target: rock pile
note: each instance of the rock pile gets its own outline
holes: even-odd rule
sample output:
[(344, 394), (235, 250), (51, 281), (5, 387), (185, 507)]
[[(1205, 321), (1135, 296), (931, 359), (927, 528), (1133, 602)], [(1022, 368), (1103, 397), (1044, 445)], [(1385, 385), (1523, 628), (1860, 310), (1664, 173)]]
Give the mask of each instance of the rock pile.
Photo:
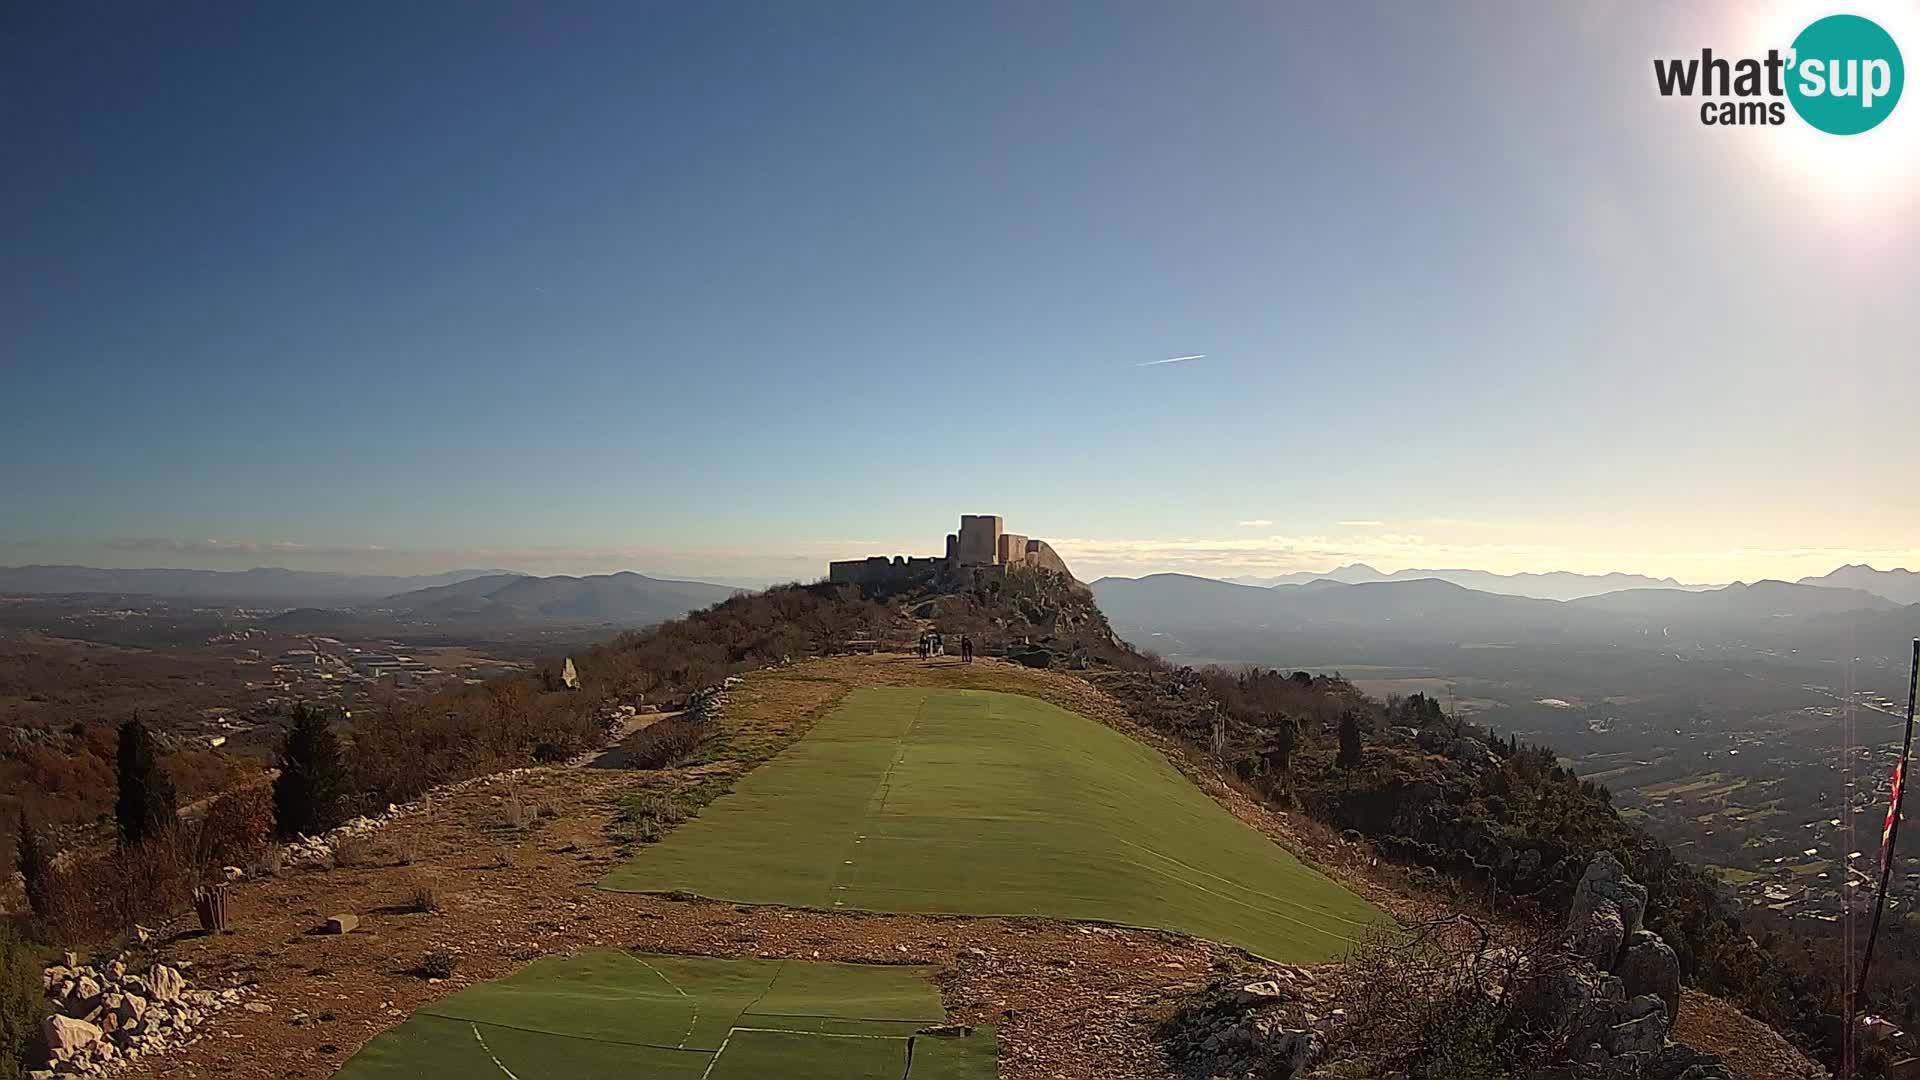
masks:
[(67, 953), (62, 963), (44, 969), (43, 980), (51, 1012), (42, 1026), (50, 1057), (45, 1067), (28, 1073), (31, 1080), (102, 1075), (119, 1064), (198, 1039), (197, 1030), (208, 1016), (242, 999), (241, 989), (190, 989), (179, 969), (156, 963), (142, 973), (134, 973), (121, 956), (100, 967), (82, 965), (75, 954)]
[(287, 843), (283, 853), (285, 866), (294, 866), (323, 861), (331, 857), (336, 844), (343, 839), (368, 835), (417, 808), (418, 803), (411, 803), (404, 807), (389, 803), (385, 811), (375, 816), (360, 815), (317, 837), (300, 836)]
[[(641, 706), (631, 703), (610, 704), (597, 718), (597, 722), (603, 742), (610, 742), (623, 734), (643, 711)], [(598, 753), (597, 749), (588, 753)]]
[(1329, 1041), (1347, 1021), (1346, 1011), (1328, 1006), (1328, 995), (1309, 969), (1281, 966), (1257, 981), (1218, 982), (1168, 1020), (1162, 1034), (1172, 1053), (1190, 1075), (1245, 1080), (1267, 1080), (1304, 1074), (1321, 1058)]
[(684, 710), (684, 715), (694, 722), (704, 724), (718, 721), (725, 709), (728, 697), (727, 690), (741, 681), (738, 677), (729, 677), (726, 682), (695, 691), (689, 695)]

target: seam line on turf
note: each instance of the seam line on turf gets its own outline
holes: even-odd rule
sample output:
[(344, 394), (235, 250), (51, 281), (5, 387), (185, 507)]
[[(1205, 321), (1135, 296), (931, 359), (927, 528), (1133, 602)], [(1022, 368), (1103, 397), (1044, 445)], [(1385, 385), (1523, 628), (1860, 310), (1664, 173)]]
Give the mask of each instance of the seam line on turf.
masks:
[(739, 1014), (740, 1018), (759, 1017), (770, 1019), (798, 1019), (843, 1021), (853, 1023), (917, 1024), (924, 1026), (943, 1022), (944, 1016), (907, 1018), (895, 1017), (859, 1017), (831, 1014), (760, 1013), (747, 1010)]
[[(878, 800), (877, 809), (883, 809), (889, 796), (894, 771), (905, 755), (908, 740), (922, 719), (930, 702), (930, 695), (921, 692), (913, 718), (895, 740), (894, 752), (875, 789), (875, 794), (870, 796), (855, 825), (855, 838), (848, 848), (857, 847), (867, 825), (874, 818), (876, 795)], [(835, 900), (835, 894), (843, 888), (840, 884), (845, 866), (851, 863), (852, 859), (843, 859), (829, 880), (827, 893), (822, 902), (831, 906)]]
[(792, 1034), (813, 1037), (860, 1039), (906, 1042), (912, 1037), (904, 1034), (893, 1035), (823, 1032), (792, 1029), (749, 1027), (736, 1026), (730, 1030), (729, 1035), (740, 1032)]
[(702, 1048), (687, 1048), (655, 1043), (571, 1033), (486, 1020), (475, 1021), (467, 1017), (455, 1016), (423, 1010), (417, 1010), (413, 1015), (473, 1025), (484, 1024), (491, 1027), (531, 1034), (611, 1045), (670, 1051), (707, 1054), (713, 1052)]
[(775, 969), (774, 973), (761, 993), (740, 1012), (736, 1017), (748, 1014), (771, 992), (773, 986), (778, 980), (788, 962), (782, 958)]

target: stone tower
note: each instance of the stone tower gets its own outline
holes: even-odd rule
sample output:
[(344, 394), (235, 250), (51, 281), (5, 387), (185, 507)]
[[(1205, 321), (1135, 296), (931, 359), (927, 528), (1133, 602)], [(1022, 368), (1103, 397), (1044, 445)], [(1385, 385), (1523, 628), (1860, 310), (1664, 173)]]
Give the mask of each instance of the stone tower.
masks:
[(957, 564), (964, 566), (976, 566), (993, 565), (1000, 561), (1000, 542), (1003, 531), (1002, 517), (996, 515), (962, 515), (957, 547)]

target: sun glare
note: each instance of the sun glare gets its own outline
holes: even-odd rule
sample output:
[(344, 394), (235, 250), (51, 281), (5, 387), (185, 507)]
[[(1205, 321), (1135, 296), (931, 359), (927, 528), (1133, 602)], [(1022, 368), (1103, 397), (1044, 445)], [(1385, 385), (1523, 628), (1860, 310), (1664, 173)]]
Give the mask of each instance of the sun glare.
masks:
[[(1893, 202), (1904, 198), (1920, 165), (1920, 121), (1915, 104), (1904, 101), (1881, 123), (1867, 132), (1846, 136), (1827, 135), (1795, 117), (1760, 142), (1774, 167), (1805, 189), (1805, 195), (1852, 221), (1873, 220), (1875, 210), (1890, 208)], [(1920, 4), (1866, 4), (1857, 8), (1839, 9), (1822, 0), (1789, 0), (1744, 10), (1729, 38), (1730, 46), (1758, 56), (1770, 48), (1786, 49), (1805, 26), (1825, 16), (1848, 10), (1876, 21), (1904, 48), (1903, 61), (1909, 70), (1920, 53)]]

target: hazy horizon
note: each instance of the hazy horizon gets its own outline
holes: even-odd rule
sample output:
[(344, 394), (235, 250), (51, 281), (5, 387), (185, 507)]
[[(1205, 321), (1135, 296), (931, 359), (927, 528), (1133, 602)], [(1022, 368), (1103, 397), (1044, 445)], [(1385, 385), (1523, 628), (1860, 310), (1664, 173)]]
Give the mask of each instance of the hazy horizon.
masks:
[[(311, 551), (296, 545), (149, 543), (142, 545), (106, 545), (93, 561), (60, 556), (72, 548), (51, 548), (46, 558), (0, 558), (0, 568), (34, 565), (73, 565), (109, 569), (174, 569), (237, 572), (255, 569), (281, 569), (365, 575), (424, 576), (460, 570), (492, 570), (543, 575), (594, 575), (630, 571), (650, 576), (754, 587), (793, 581), (810, 582), (824, 577), (828, 561), (879, 554), (925, 555), (938, 553), (934, 546), (860, 547), (857, 542), (812, 544), (820, 556), (792, 553), (772, 558), (743, 551), (564, 551), (548, 549), (475, 549), (464, 552), (358, 550)], [(1325, 574), (1359, 562), (1387, 575), (1406, 570), (1483, 572), (1503, 575), (1563, 572), (1589, 575), (1624, 574), (1671, 580), (1683, 586), (1713, 586), (1770, 579), (1792, 581), (1863, 563), (1876, 570), (1910, 569), (1906, 565), (1862, 559), (1804, 562), (1808, 569), (1733, 578), (1691, 578), (1679, 573), (1628, 569), (1576, 569), (1560, 566), (1507, 570), (1460, 563), (1399, 563), (1362, 558), (1318, 559), (1284, 569), (1266, 563), (1248, 572), (1208, 560), (1217, 550), (1204, 542), (1188, 541), (1171, 560), (1148, 553), (1170, 550), (1157, 545), (1131, 558), (1105, 554), (1125, 547), (1095, 542), (1049, 539), (1082, 580), (1176, 573), (1226, 580), (1258, 581), (1299, 573)], [(1819, 553), (1795, 553), (1794, 561), (1823, 558)], [(27, 549), (16, 544), (7, 549), (15, 555)]]
[[(414, 574), (470, 566), (751, 580), (813, 579), (836, 557), (936, 553), (959, 512), (989, 512), (1054, 545), (1084, 578), (1155, 571), (1262, 577), (1341, 565), (1644, 574), (1692, 583), (1822, 574), (1844, 563), (1920, 567), (1920, 505), (1907, 474), (1920, 241), (1920, 105), (1907, 104), (1868, 134), (1837, 138), (1799, 127), (1710, 129), (1654, 90), (1650, 58), (1784, 46), (1821, 5), (1351, 5), (1311, 12), (1252, 2), (1185, 8), (1093, 4), (839, 7), (568, 5), (561, 9), (348, 3), (302, 13), (238, 4), (102, 9), (34, 4), (1, 35), (0, 320), (8, 329), (0, 563), (319, 568)], [(1913, 2), (1861, 6), (1903, 41), (1920, 40)]]

